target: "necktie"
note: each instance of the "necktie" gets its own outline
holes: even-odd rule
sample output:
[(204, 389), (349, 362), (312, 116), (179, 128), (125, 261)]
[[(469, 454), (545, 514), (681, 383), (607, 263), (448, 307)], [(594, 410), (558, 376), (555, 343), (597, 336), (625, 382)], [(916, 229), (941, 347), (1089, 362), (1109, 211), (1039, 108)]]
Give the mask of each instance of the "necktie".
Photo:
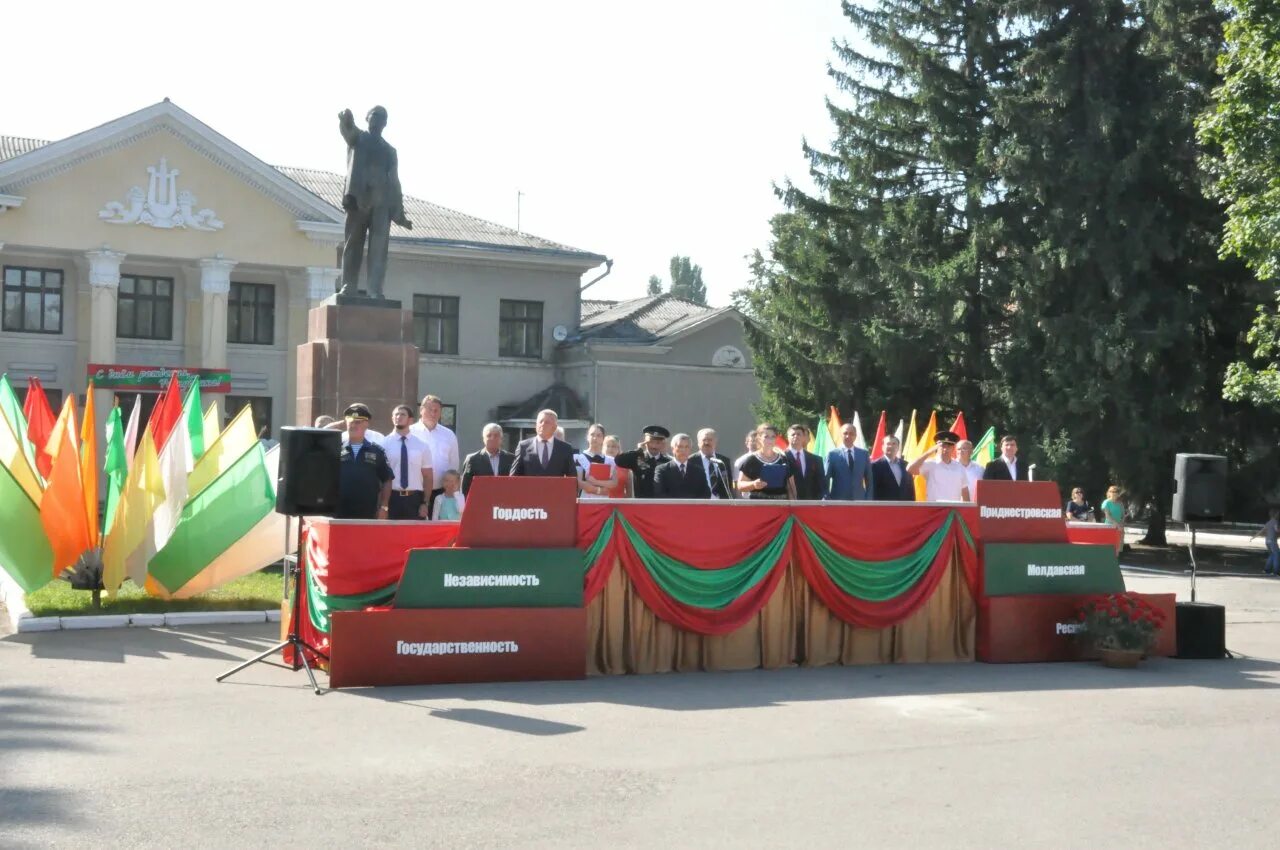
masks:
[(541, 455), (540, 459), (541, 465), (545, 468), (548, 463), (548, 444), (545, 440), (541, 442)]
[(684, 463), (680, 463), (679, 466), (682, 477), (685, 475), (686, 468)]
[(847, 450), (847, 456), (848, 464), (851, 471), (854, 464), (854, 458), (852, 450)]
[(802, 454), (799, 450), (794, 453), (800, 472), (801, 479), (803, 478), (805, 473), (804, 462)]
[(401, 489), (404, 490), (408, 489), (408, 462), (407, 439), (407, 435), (402, 435), (400, 451), (400, 471)]

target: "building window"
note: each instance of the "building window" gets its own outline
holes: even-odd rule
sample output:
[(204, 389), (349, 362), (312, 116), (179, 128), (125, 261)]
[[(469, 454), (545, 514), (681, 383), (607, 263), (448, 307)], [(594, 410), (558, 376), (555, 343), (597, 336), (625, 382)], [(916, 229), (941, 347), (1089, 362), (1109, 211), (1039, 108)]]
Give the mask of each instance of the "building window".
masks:
[(139, 431), (136, 437), (139, 441), (142, 436), (142, 431), (149, 421), (160, 394), (156, 392), (138, 392), (134, 393), (116, 393), (114, 397), (115, 403), (120, 409), (122, 421), (127, 425), (132, 415), (134, 405), (139, 403)]
[(415, 295), (413, 297), (413, 315), (415, 342), (420, 351), (425, 354), (458, 354), (459, 297), (453, 296)]
[(3, 315), (2, 326), (5, 331), (58, 334), (62, 332), (62, 301), (63, 275), (60, 270), (6, 266), (3, 271)]
[(542, 322), (543, 306), (542, 302), (508, 300), (504, 299), (500, 303), (500, 356), (511, 357), (542, 358)]
[(457, 406), (452, 404), (441, 404), (441, 412), (440, 423), (457, 433), (457, 423), (456, 416)]
[(275, 301), (275, 287), (271, 285), (231, 282), (228, 298), (227, 341), (231, 343), (270, 345), (274, 343)]
[(173, 293), (173, 279), (130, 275), (122, 275), (119, 282), (117, 320), (117, 336), (121, 338), (168, 340), (172, 339)]
[(270, 439), (273, 432), (272, 411), (272, 397), (252, 396), (242, 396), (228, 395), (225, 399), (225, 416), (224, 427), (246, 406), (252, 406), (252, 417), (260, 439)]

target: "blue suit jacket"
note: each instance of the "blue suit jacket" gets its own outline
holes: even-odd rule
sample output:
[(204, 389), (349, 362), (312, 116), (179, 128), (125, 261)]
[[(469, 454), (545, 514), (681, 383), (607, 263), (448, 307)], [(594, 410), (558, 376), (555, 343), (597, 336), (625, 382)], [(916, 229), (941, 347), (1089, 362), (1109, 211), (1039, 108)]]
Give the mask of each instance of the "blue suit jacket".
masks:
[(868, 500), (874, 498), (874, 486), (869, 451), (854, 447), (853, 451), (853, 465), (850, 465), (846, 449), (842, 448), (830, 451), (826, 459), (826, 468), (827, 498), (835, 500)]

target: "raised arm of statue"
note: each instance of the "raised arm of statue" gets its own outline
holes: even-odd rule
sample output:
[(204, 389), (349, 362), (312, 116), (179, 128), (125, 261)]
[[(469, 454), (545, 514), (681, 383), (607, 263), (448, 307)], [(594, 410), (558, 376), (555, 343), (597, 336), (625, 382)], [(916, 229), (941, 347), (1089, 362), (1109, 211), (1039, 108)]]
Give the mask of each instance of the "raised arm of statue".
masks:
[(349, 146), (354, 146), (358, 140), (360, 131), (356, 128), (352, 111), (348, 108), (339, 113), (339, 121), (340, 131)]

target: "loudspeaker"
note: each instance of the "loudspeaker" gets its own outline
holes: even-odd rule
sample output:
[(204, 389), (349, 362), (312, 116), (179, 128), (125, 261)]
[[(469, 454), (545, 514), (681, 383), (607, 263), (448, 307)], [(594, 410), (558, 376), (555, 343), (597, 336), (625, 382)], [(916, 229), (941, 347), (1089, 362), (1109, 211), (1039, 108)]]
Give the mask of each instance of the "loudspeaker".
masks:
[(337, 512), (339, 505), (339, 457), (342, 445), (342, 434), (335, 430), (286, 426), (281, 429), (276, 509), (279, 513), (292, 516), (312, 515), (331, 516)]
[(1220, 659), (1226, 656), (1225, 635), (1225, 607), (1216, 604), (1199, 602), (1176, 602), (1176, 615), (1177, 657), (1189, 659)]
[(1173, 503), (1171, 517), (1176, 522), (1214, 521), (1221, 520), (1225, 512), (1227, 461), (1223, 456), (1178, 453), (1175, 460)]

